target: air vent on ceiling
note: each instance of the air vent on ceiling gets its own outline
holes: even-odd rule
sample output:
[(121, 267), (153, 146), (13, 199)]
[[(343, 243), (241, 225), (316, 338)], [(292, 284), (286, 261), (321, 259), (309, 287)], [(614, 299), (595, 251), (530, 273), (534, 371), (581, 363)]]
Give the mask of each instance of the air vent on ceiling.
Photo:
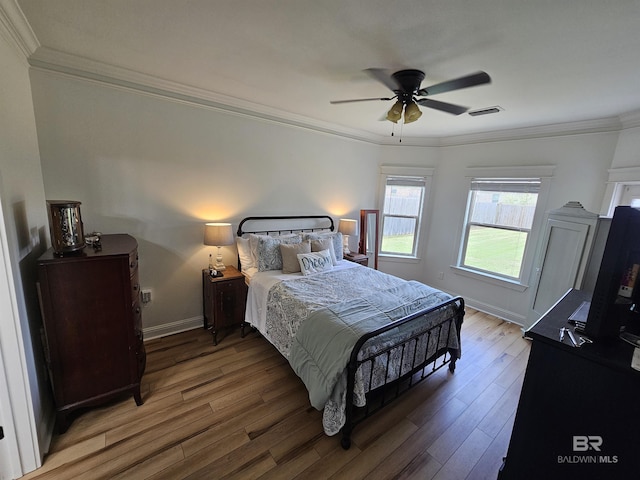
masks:
[(490, 107), (485, 108), (468, 111), (468, 114), (472, 116), (476, 116), (492, 114), (497, 113), (504, 110), (502, 107), (498, 106), (494, 106)]

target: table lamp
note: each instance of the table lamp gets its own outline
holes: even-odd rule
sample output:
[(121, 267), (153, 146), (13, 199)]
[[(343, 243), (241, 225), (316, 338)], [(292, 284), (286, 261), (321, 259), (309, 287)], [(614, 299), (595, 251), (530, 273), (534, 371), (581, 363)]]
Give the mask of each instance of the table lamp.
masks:
[(348, 246), (350, 241), (348, 239), (350, 235), (355, 235), (356, 233), (357, 221), (350, 219), (340, 219), (339, 222), (338, 230), (343, 236), (343, 254), (348, 255), (351, 253)]
[(231, 223), (205, 223), (204, 242), (205, 245), (214, 246), (218, 247), (215, 265), (212, 266), (210, 261), (209, 267), (219, 271), (225, 270), (225, 266), (222, 262), (222, 256), (220, 248), (223, 246), (234, 244), (234, 237)]

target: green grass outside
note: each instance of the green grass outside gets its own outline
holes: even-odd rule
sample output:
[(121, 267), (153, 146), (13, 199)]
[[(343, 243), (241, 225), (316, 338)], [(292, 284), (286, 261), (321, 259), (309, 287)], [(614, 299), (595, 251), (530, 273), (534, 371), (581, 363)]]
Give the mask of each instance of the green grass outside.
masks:
[[(477, 268), (485, 271), (516, 278), (520, 277), (520, 269), (528, 233), (476, 226), (472, 226), (470, 230), (469, 239), (465, 258), (463, 262), (465, 266)], [(384, 236), (381, 250), (384, 252), (410, 255), (412, 253), (413, 241), (413, 235)]]
[(381, 251), (388, 253), (394, 253), (408, 255), (412, 255), (413, 243), (413, 235), (409, 234), (410, 235), (401, 235), (389, 236), (383, 237), (382, 242)]
[(473, 267), (487, 271), (516, 278), (520, 277), (520, 270), (528, 233), (476, 226), (472, 226), (470, 230), (466, 254), (463, 262), (465, 266)]

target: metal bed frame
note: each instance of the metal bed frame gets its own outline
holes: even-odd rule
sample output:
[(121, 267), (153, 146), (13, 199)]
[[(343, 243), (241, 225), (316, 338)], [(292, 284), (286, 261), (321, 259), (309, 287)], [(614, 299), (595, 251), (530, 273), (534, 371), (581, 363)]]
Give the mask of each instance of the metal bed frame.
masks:
[[(346, 421), (342, 429), (341, 447), (348, 450), (351, 445), (351, 434), (354, 427), (448, 364), (450, 372), (454, 373), (459, 351), (443, 346), (427, 357), (430, 339), (435, 338), (438, 346), (443, 339), (446, 346), (453, 323), (460, 347), (461, 341), (460, 333), (465, 312), (464, 298), (458, 296), (426, 310), (417, 312), (369, 333), (361, 337), (352, 350), (347, 368), (347, 384), (346, 399), (352, 399), (355, 387), (356, 371), (369, 363), (369, 386), (371, 382), (375, 364), (387, 365), (383, 385), (366, 393), (366, 406), (356, 407), (351, 400), (346, 402)], [(323, 215), (311, 216), (268, 216), (246, 217), (240, 222), (237, 232), (238, 237), (250, 233), (259, 234), (278, 234), (303, 232), (334, 231), (334, 223), (331, 217)], [(391, 330), (412, 322), (419, 324), (421, 318), (449, 309), (445, 319), (436, 325), (419, 329), (410, 337), (364, 358), (360, 358), (362, 348), (366, 342)], [(245, 230), (244, 225), (248, 222), (273, 222), (282, 220), (286, 221), (303, 220), (317, 221), (317, 225), (301, 228), (265, 228), (257, 230)], [(397, 358), (399, 354), (400, 365), (410, 365), (407, 369), (402, 368), (398, 378), (389, 379), (392, 374), (389, 370), (391, 356)], [(424, 353), (418, 351), (418, 345), (425, 345)]]

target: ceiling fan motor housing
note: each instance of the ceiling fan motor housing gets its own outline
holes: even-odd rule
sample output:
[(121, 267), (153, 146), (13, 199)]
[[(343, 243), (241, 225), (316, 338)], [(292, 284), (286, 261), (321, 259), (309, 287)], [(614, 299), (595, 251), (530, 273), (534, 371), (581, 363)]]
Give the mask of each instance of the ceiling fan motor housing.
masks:
[(403, 70), (393, 73), (392, 76), (400, 88), (394, 92), (398, 94), (398, 98), (405, 103), (412, 100), (413, 95), (417, 94), (421, 84), (425, 77), (425, 75), (423, 71), (412, 69), (406, 69), (408, 70)]

